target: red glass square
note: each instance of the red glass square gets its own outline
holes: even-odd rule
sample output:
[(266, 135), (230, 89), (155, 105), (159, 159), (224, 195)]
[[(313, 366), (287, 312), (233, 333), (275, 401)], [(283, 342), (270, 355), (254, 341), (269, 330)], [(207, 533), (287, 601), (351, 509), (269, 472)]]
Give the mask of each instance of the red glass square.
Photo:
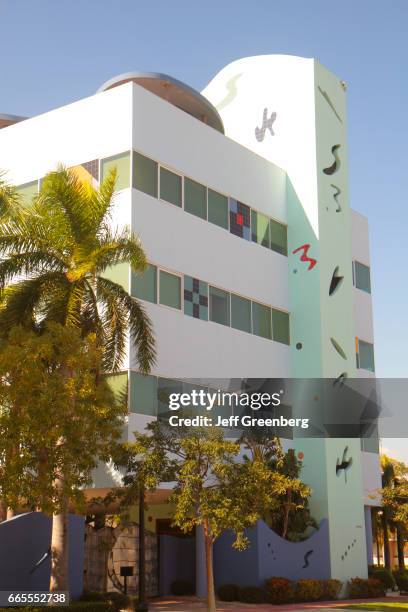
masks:
[(244, 221), (243, 216), (242, 214), (238, 213), (237, 213), (236, 217), (236, 221), (237, 225), (238, 225), (242, 226)]

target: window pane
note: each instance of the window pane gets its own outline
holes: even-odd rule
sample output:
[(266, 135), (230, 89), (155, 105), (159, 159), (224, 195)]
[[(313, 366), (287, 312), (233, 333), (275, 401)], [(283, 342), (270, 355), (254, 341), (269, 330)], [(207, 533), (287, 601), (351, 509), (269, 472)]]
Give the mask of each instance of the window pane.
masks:
[(273, 340), (289, 345), (290, 343), (289, 319), (289, 315), (288, 313), (273, 309), (272, 312), (273, 338)]
[(251, 301), (233, 294), (231, 294), (231, 326), (236, 329), (247, 332), (251, 333)]
[(32, 203), (33, 198), (38, 194), (38, 181), (35, 181), (18, 186), (17, 189), (18, 194), (21, 196), (23, 205), (26, 206)]
[(116, 399), (120, 401), (127, 392), (127, 387), (128, 377), (127, 373), (120, 373), (116, 374), (111, 374), (106, 377), (107, 382), (109, 386), (114, 394)]
[(157, 267), (149, 264), (146, 269), (142, 274), (137, 274), (132, 271), (131, 282), (131, 295), (140, 299), (146, 300), (153, 303), (157, 303)]
[(177, 309), (181, 309), (181, 279), (180, 277), (161, 270), (160, 271), (160, 304), (169, 306)]
[(110, 170), (116, 167), (117, 175), (115, 189), (117, 191), (130, 187), (130, 152), (121, 154), (101, 160), (101, 175), (102, 180), (107, 176)]
[(354, 262), (355, 270), (355, 285), (357, 288), (367, 292), (367, 293), (371, 293), (370, 272), (370, 268), (367, 266), (356, 261)]
[(171, 414), (175, 414), (175, 411), (171, 411), (169, 408), (169, 398), (170, 394), (175, 393), (179, 394), (183, 392), (183, 385), (181, 381), (165, 378), (159, 377), (158, 382), (158, 389), (157, 393), (158, 401), (158, 417), (163, 416)]
[(230, 223), (230, 231), (231, 233), (247, 240), (251, 240), (250, 225), (250, 208), (246, 205), (230, 197), (229, 201)]
[(212, 287), (209, 288), (210, 300), (210, 320), (224, 325), (229, 326), (230, 324), (230, 295), (228, 292)]
[(133, 152), (133, 187), (141, 191), (154, 197), (157, 197), (157, 163), (154, 161), (144, 156), (139, 153)]
[(105, 269), (102, 276), (120, 285), (127, 291), (129, 291), (129, 273), (130, 267), (128, 263), (121, 263), (110, 266)]
[(271, 339), (272, 336), (271, 331), (271, 308), (267, 306), (262, 305), (252, 301), (253, 334), (266, 338)]
[(208, 284), (190, 276), (184, 275), (184, 313), (187, 315), (204, 320), (208, 320)]
[(221, 227), (228, 229), (228, 198), (208, 188), (208, 221)]
[(269, 219), (264, 215), (253, 210), (251, 210), (251, 221), (252, 237), (252, 241), (262, 245), (268, 248), (270, 247), (269, 226)]
[(177, 206), (181, 207), (182, 203), (182, 177), (166, 169), (161, 167), (160, 170), (160, 198)]
[(132, 413), (143, 414), (153, 416), (157, 416), (157, 377), (148, 375), (147, 376), (139, 374), (135, 372), (130, 372), (130, 412)]
[(273, 220), (270, 220), (271, 249), (277, 252), (282, 254), (287, 255), (287, 227)]
[(359, 340), (359, 352), (358, 356), (359, 368), (374, 372), (374, 352), (373, 345), (369, 343)]
[(206, 187), (188, 178), (184, 178), (184, 206), (185, 210), (203, 219), (207, 219), (206, 202)]

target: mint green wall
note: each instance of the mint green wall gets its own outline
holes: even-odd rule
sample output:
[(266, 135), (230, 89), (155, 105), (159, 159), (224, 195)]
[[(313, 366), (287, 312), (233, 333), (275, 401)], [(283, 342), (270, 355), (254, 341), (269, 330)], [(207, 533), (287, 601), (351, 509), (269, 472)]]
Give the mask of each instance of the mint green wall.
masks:
[[(318, 235), (312, 230), (289, 179), (287, 185), (289, 232), (289, 271), (290, 305), (292, 320), (292, 364), (294, 377), (335, 378), (344, 372), (350, 377), (356, 376), (353, 318), (350, 214), (348, 198), (348, 183), (345, 92), (337, 77), (315, 62), (314, 81), (316, 140)], [(365, 577), (367, 572), (360, 440), (339, 439), (321, 440), (298, 440), (296, 447), (304, 453), (303, 479), (314, 489), (310, 507), (316, 519), (329, 518), (331, 576), (340, 579), (356, 576)], [(336, 461), (341, 461), (346, 445), (354, 463), (347, 473), (347, 481), (343, 470), (336, 476)], [(308, 256), (317, 260), (316, 266), (308, 271), (308, 263), (300, 261), (300, 253), (292, 254), (293, 250), (306, 243), (310, 244)], [(329, 289), (333, 273), (337, 266), (344, 281), (330, 297)], [(324, 174), (323, 169), (331, 167), (335, 159), (332, 153), (333, 145), (340, 145), (336, 152), (341, 163), (333, 174)], [(331, 337), (340, 346), (346, 358), (342, 357), (332, 344)], [(333, 195), (339, 188), (341, 192), (336, 201)], [(303, 345), (300, 350), (295, 347), (299, 341)], [(341, 211), (336, 212), (340, 203)]]

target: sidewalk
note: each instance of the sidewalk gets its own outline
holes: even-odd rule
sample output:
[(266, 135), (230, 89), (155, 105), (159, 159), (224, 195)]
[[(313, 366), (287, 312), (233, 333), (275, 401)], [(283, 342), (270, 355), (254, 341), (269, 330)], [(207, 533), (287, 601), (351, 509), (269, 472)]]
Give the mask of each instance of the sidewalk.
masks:
[[(396, 602), (408, 604), (408, 596), (403, 597), (387, 598), (382, 598), (367, 600), (362, 599), (306, 603), (281, 605), (263, 604), (247, 604), (235, 602), (230, 603), (217, 601), (217, 612), (258, 612), (272, 611), (277, 612), (304, 612), (308, 610), (314, 610), (314, 612), (320, 612), (331, 608), (335, 608), (337, 612), (342, 612), (343, 606), (354, 603), (374, 602), (385, 602), (389, 603)], [(149, 604), (149, 608), (158, 612), (193, 612), (197, 610), (207, 610), (206, 602), (193, 597), (167, 597), (163, 598), (150, 600)]]

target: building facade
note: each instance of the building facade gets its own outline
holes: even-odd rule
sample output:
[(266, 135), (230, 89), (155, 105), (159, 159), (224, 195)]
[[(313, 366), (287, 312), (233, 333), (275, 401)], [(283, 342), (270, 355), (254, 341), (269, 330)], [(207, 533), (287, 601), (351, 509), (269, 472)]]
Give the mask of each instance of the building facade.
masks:
[[(206, 379), (216, 387), (221, 379), (374, 377), (374, 350), (367, 220), (349, 207), (347, 164), (346, 85), (314, 60), (287, 56), (264, 56), (242, 59), (225, 67), (200, 94), (167, 75), (139, 73), (123, 75), (105, 83), (95, 95), (28, 120), (0, 114), (0, 167), (28, 200), (37, 193), (42, 177), (61, 162), (97, 186), (113, 165), (118, 171), (113, 220), (116, 226), (128, 225), (139, 235), (150, 264), (144, 276), (136, 276), (125, 266), (108, 271), (110, 276), (144, 302), (156, 332), (158, 357), (154, 371), (147, 377), (139, 376), (136, 355), (130, 346), (124, 369), (115, 382), (129, 385), (129, 437), (167, 408), (161, 397), (189, 386), (183, 379)], [(285, 441), (286, 446), (294, 445), (304, 459), (303, 479), (313, 488), (311, 507), (315, 519), (328, 521), (329, 576), (341, 579), (367, 575), (367, 562), (372, 560), (370, 506), (379, 504), (374, 494), (380, 488), (378, 447), (355, 439)], [(334, 466), (346, 450), (354, 460), (347, 479), (339, 479)], [(163, 502), (149, 509), (150, 528), (169, 517), (169, 508)], [(115, 483), (116, 473), (96, 473), (95, 486), (101, 489)]]

